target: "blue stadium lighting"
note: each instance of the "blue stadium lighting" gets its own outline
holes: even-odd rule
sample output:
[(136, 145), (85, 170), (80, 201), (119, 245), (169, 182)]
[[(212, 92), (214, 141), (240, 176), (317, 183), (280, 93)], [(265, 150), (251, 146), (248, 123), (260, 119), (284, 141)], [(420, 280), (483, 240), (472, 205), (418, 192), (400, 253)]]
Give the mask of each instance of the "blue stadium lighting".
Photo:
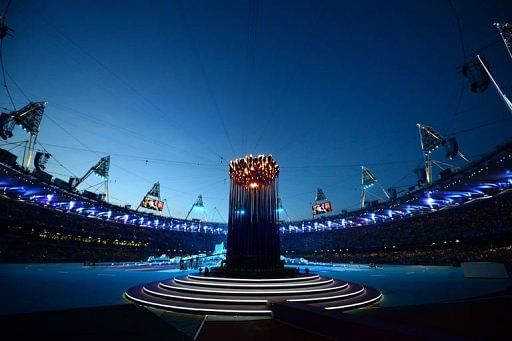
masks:
[[(330, 216), (328, 220), (318, 222), (308, 221), (301, 221), (284, 224), (280, 227), (280, 232), (299, 232), (318, 231), (359, 226), (421, 214), (428, 210), (460, 205), (476, 200), (492, 197), (512, 187), (512, 173), (505, 162), (511, 162), (509, 156), (501, 154), (496, 157), (485, 165), (468, 169), (464, 174), (458, 175), (454, 178), (434, 185), (426, 191), (417, 190), (410, 195), (406, 194), (392, 203), (385, 203), (371, 211), (361, 210), (343, 214)], [(42, 184), (21, 174), (17, 175), (15, 170), (7, 170), (16, 174), (0, 180), (0, 190), (5, 195), (12, 197), (31, 201), (40, 205), (50, 205), (68, 210), (73, 213), (94, 216), (96, 209), (90, 199), (84, 200), (80, 193), (71, 193)], [(150, 217), (134, 211), (132, 215), (125, 215), (126, 211), (116, 206), (102, 204), (102, 212), (109, 210), (114, 214), (116, 221), (137, 225), (145, 226), (146, 221), (150, 222), (149, 227), (156, 227), (182, 231), (199, 232), (226, 233), (226, 229), (218, 227), (215, 223), (202, 225), (193, 224), (188, 226), (180, 221), (162, 217), (158, 217), (157, 222), (154, 215)], [(245, 210), (241, 209), (238, 214), (246, 214)], [(278, 213), (285, 210), (278, 209)]]
[(480, 189), (491, 189), (499, 187), (495, 184), (491, 183), (483, 183), (485, 184), (481, 184), (477, 186)]
[(5, 190), (24, 190), (24, 187), (22, 186), (19, 186), (15, 187), (5, 187)]

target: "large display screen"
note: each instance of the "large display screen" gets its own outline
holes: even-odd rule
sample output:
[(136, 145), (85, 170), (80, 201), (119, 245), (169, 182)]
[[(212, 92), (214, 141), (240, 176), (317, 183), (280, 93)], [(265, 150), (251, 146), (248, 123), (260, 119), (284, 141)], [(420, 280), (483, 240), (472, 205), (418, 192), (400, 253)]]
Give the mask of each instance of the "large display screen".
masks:
[(325, 202), (313, 205), (312, 208), (313, 215), (321, 214), (331, 212), (332, 210), (331, 202), (327, 201)]
[(160, 201), (161, 200), (154, 199), (147, 197), (146, 197), (142, 200), (141, 207), (148, 209), (160, 211), (160, 212), (163, 211), (164, 207), (164, 202)]

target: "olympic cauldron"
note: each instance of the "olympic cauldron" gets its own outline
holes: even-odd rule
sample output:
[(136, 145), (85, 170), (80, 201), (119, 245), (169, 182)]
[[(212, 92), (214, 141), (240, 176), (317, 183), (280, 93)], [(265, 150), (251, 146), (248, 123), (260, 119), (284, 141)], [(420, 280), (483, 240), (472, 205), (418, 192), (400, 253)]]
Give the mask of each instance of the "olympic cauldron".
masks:
[(229, 166), (230, 182), (229, 217), (227, 243), (226, 268), (231, 272), (269, 272), (282, 270), (283, 266), (280, 260), (280, 247), (277, 206), (277, 179), (279, 175), (279, 166), (271, 155), (260, 155), (256, 157), (251, 155), (231, 161)]
[(329, 310), (348, 310), (377, 303), (383, 297), (379, 290), (359, 284), (312, 274), (299, 273), (293, 269), (286, 269), (280, 260), (280, 246), (277, 210), (277, 179), (279, 175), (279, 167), (272, 156), (260, 155), (256, 157), (250, 155), (230, 162), (229, 170), (231, 183), (230, 191), (227, 254), (225, 266), (218, 267), (209, 272), (179, 276), (171, 279), (142, 284), (130, 288), (124, 293), (127, 299), (138, 304), (164, 310), (197, 314), (267, 316), (272, 316), (272, 305), (285, 301), (312, 305), (317, 308)]

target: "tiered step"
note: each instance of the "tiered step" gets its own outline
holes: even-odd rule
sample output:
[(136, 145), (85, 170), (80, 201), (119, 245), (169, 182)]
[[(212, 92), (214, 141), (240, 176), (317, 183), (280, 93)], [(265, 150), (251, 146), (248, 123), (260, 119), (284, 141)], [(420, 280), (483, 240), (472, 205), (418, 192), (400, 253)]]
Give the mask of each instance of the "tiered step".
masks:
[(236, 278), (195, 275), (188, 275), (158, 282), (154, 282), (130, 288), (125, 294), (128, 299), (140, 304), (166, 310), (199, 314), (252, 315), (264, 315), (271, 316), (272, 312), (269, 308), (270, 303), (285, 301), (298, 302), (320, 307), (330, 310), (344, 310), (357, 308), (378, 302), (382, 296), (379, 290), (355, 283), (347, 282), (317, 275), (301, 276), (289, 278), (267, 278), (263, 279), (247, 278)]

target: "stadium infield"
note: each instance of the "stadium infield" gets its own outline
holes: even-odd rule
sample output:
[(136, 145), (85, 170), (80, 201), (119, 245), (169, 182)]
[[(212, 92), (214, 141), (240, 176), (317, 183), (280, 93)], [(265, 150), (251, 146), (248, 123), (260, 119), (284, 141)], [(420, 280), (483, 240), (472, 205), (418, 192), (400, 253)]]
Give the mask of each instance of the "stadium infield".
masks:
[[(366, 265), (308, 266), (312, 272), (350, 281), (355, 281), (379, 288), (384, 294), (384, 298), (380, 303), (380, 308), (358, 309), (347, 314), (354, 316), (361, 316), (401, 324), (417, 326), (443, 332), (449, 335), (479, 336), (494, 335), (500, 329), (491, 322), (501, 321), (500, 315), (512, 301), (509, 289), (512, 284), (511, 279), (468, 279), (463, 277), (462, 269), (455, 267), (421, 266), (383, 266), (377, 269), (371, 269)], [(2, 264), (0, 268), (0, 299), (3, 303), (0, 307), (1, 322), (14, 327), (26, 323), (44, 331), (47, 325), (51, 333), (53, 323), (43, 324), (37, 321), (67, 316), (69, 311), (95, 315), (97, 320), (112, 314), (100, 313), (104, 307), (118, 305), (122, 307), (131, 306), (122, 296), (124, 291), (135, 284), (171, 278), (187, 274), (194, 271), (141, 271), (91, 268), (78, 264)], [(221, 331), (234, 337), (244, 330), (255, 335), (264, 335), (271, 332), (295, 335), (297, 327), (279, 321), (265, 322), (261, 320), (209, 318), (203, 327), (200, 339), (211, 339)], [(201, 319), (185, 314), (168, 313), (152, 310), (176, 332), (189, 338), (193, 338), (201, 324)], [(107, 335), (112, 328), (124, 328), (122, 318), (117, 321), (113, 316), (109, 324), (90, 322), (98, 327), (93, 330), (78, 328), (84, 333), (101, 333), (103, 329)], [(132, 317), (148, 311), (143, 309), (129, 312)], [(314, 338), (319, 335), (303, 333), (304, 337), (308, 335)], [(166, 334), (168, 329), (162, 328), (161, 333)], [(494, 327), (486, 329), (486, 323)], [(89, 308), (87, 313), (81, 308)]]

